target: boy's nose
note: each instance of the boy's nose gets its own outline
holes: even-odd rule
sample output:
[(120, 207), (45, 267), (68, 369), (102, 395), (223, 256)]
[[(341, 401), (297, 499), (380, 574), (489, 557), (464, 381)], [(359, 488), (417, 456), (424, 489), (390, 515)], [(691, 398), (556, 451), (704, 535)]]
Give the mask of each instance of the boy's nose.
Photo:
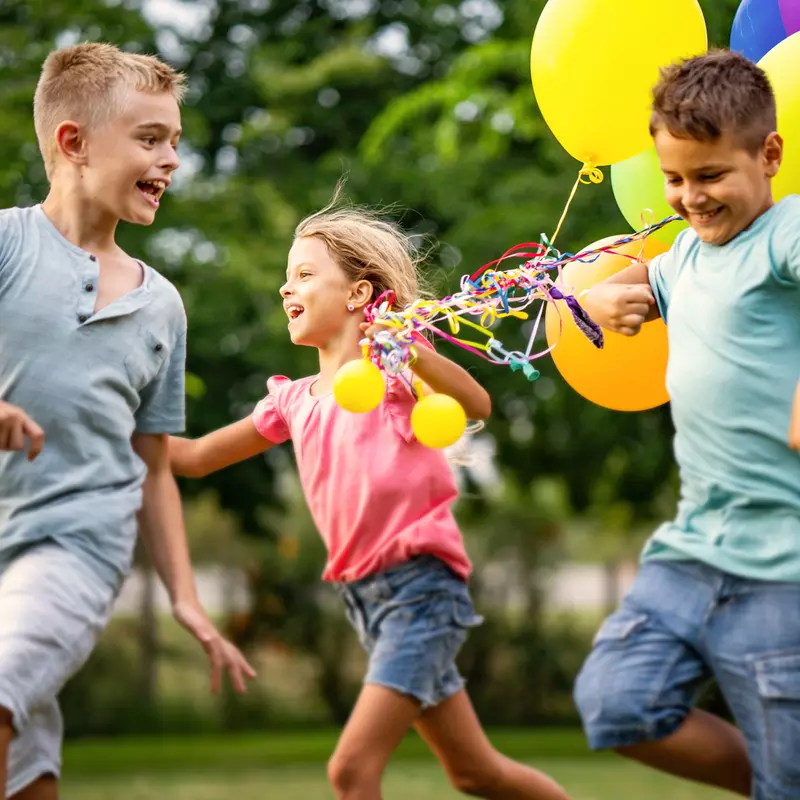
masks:
[(695, 209), (699, 206), (701, 206), (707, 201), (707, 195), (703, 187), (688, 185), (685, 190), (683, 201), (685, 206), (691, 209)]

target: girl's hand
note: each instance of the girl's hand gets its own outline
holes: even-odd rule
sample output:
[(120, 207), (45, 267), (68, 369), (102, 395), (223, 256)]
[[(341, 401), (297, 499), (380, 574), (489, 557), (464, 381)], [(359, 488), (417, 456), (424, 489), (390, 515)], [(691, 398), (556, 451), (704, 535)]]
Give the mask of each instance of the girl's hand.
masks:
[(380, 331), (385, 331), (390, 329), (392, 327), (381, 323), (375, 323), (363, 322), (359, 325), (365, 337), (372, 341), (377, 333)]

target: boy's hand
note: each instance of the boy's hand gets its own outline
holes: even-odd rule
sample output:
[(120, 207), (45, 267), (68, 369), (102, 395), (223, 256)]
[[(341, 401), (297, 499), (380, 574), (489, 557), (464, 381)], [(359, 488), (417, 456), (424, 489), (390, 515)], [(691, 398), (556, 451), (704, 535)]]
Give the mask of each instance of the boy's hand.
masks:
[(246, 692), (245, 678), (254, 678), (256, 673), (240, 651), (231, 643), (223, 638), (199, 605), (178, 602), (173, 606), (174, 618), (200, 642), (207, 654), (211, 667), (211, 690), (215, 695), (219, 692), (223, 671), (228, 671), (234, 689), (240, 694)]
[(29, 439), (30, 445), (28, 451), (28, 460), (33, 461), (42, 450), (45, 436), (44, 431), (22, 410), (10, 404), (0, 401), (0, 451), (21, 451), (25, 449), (25, 439)]
[(637, 334), (646, 320), (656, 300), (649, 284), (624, 284), (609, 282), (602, 282), (595, 285), (585, 294), (579, 300), (591, 318), (602, 327), (613, 332), (628, 336)]

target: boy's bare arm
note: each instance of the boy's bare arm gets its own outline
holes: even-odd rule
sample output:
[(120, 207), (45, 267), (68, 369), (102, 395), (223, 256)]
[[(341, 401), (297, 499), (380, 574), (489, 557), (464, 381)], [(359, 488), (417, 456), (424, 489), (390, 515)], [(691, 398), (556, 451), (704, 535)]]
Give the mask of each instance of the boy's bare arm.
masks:
[(223, 671), (227, 670), (237, 691), (245, 691), (244, 677), (252, 677), (256, 674), (239, 651), (222, 637), (207, 616), (200, 603), (196, 591), (186, 535), (179, 492), (169, 464), (168, 435), (136, 434), (133, 440), (134, 449), (146, 464), (148, 472), (143, 489), (142, 507), (138, 517), (140, 534), (154, 566), (168, 592), (176, 619), (201, 643), (207, 654), (212, 667), (212, 691), (218, 692)]
[(591, 318), (602, 327), (608, 330), (629, 336), (637, 334), (645, 322), (659, 319), (660, 313), (649, 280), (647, 263), (637, 262), (579, 294), (579, 300)]

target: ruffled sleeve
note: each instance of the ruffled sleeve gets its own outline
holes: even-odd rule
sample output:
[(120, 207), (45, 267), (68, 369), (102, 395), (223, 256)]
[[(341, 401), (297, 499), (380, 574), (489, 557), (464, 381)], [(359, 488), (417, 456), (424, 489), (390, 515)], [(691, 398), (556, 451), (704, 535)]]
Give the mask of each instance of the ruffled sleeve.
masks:
[(289, 378), (282, 376), (274, 376), (267, 381), (268, 395), (259, 402), (253, 412), (252, 416), (256, 429), (267, 440), (279, 445), (292, 437), (285, 413), (285, 400), (286, 390), (293, 384)]

